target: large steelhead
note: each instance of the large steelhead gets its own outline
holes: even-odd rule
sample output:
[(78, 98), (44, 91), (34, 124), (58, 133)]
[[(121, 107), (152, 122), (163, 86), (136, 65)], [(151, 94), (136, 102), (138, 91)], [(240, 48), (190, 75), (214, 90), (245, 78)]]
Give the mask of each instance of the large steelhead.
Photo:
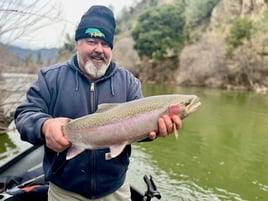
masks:
[(168, 95), (151, 96), (128, 102), (122, 103), (103, 104), (99, 105), (96, 113), (92, 114), (76, 119), (70, 121), (63, 129), (64, 134), (68, 140), (72, 143), (72, 147), (68, 151), (66, 159), (68, 160), (74, 157), (86, 149), (92, 149), (90, 150), (105, 148), (110, 148), (110, 153), (106, 153), (106, 159), (110, 159), (119, 155), (123, 150), (127, 144), (142, 140), (148, 137), (150, 131), (157, 131), (158, 129), (157, 121), (162, 115), (167, 114), (171, 116), (175, 114), (179, 115), (181, 119), (183, 119), (196, 110), (201, 104), (198, 97), (194, 95), (185, 95), (174, 94)]

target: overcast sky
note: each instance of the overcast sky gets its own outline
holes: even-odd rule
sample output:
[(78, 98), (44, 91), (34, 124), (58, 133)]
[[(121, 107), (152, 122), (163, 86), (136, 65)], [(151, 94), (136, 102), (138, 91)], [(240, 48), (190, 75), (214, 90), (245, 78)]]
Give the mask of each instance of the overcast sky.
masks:
[(123, 7), (128, 7), (132, 5), (136, 1), (128, 0), (59, 0), (62, 5), (62, 16), (63, 20), (59, 23), (53, 24), (50, 26), (46, 26), (42, 29), (41, 29), (36, 33), (32, 36), (20, 37), (20, 39), (15, 41), (13, 44), (21, 47), (35, 49), (44, 48), (59, 47), (63, 44), (66, 34), (68, 33), (73, 37), (77, 23), (80, 21), (81, 16), (87, 11), (90, 6), (95, 5), (103, 5), (108, 6), (113, 5), (115, 16), (121, 11)]

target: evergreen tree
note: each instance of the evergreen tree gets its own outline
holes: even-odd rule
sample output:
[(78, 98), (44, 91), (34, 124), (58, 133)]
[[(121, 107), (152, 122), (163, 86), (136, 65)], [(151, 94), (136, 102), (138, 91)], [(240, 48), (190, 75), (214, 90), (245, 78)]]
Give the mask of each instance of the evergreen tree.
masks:
[(186, 39), (185, 26), (184, 6), (181, 4), (169, 5), (171, 4), (167, 4), (159, 7), (153, 7), (146, 10), (139, 16), (137, 25), (133, 31), (132, 36), (135, 42), (134, 47), (138, 53), (141, 58), (145, 56), (149, 58), (158, 60), (166, 57), (170, 54), (174, 55), (178, 53), (182, 48)]

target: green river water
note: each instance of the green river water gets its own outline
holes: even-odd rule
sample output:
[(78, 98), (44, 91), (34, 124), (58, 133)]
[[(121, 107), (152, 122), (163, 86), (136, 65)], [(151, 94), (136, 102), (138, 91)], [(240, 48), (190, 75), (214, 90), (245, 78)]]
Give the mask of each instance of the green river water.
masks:
[[(163, 200), (257, 200), (268, 201), (268, 95), (262, 95), (249, 92), (226, 91), (213, 89), (193, 88), (184, 88), (169, 86), (146, 85), (144, 88), (144, 96), (159, 94), (175, 93), (186, 94), (196, 94), (201, 98), (202, 106), (194, 113), (183, 121), (183, 126), (180, 132), (180, 136), (177, 142), (174, 136), (170, 136), (164, 139), (157, 139), (155, 142), (135, 144), (132, 159), (131, 171), (135, 173), (130, 175), (143, 175), (144, 173), (152, 175), (162, 195)], [(136, 178), (131, 178), (139, 181), (142, 186), (142, 179)]]
[[(180, 137), (177, 141), (173, 135), (150, 142), (134, 144), (132, 153), (129, 177), (134, 186), (145, 192), (145, 186), (142, 178), (144, 174), (152, 175), (157, 186), (162, 196), (162, 200), (168, 201), (221, 200), (266, 201), (268, 198), (268, 95), (262, 95), (249, 92), (227, 91), (213, 89), (193, 88), (183, 88), (174, 86), (152, 85), (144, 85), (143, 91), (145, 96), (160, 94), (176, 93), (185, 94), (196, 94), (201, 98), (202, 106), (193, 114), (183, 120), (183, 127), (179, 133)], [(0, 135), (0, 164), (8, 157), (21, 150), (13, 142), (7, 135)]]

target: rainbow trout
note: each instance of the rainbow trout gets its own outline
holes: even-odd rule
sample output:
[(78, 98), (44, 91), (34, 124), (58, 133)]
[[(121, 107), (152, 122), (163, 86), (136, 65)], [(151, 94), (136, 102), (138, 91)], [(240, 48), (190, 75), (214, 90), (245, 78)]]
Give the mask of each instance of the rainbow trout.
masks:
[(165, 114), (171, 116), (175, 114), (180, 116), (181, 119), (183, 119), (196, 110), (201, 104), (198, 97), (194, 95), (185, 95), (173, 94), (171, 95), (167, 95), (151, 96), (128, 102), (122, 103), (109, 103), (99, 105), (96, 113), (72, 120), (63, 127), (63, 132), (66, 137), (72, 144), (67, 153), (66, 159), (68, 160), (78, 155), (86, 149), (90, 149), (92, 150), (104, 148), (110, 148), (110, 152), (105, 155), (107, 160), (118, 156), (122, 152), (126, 145), (143, 140), (148, 137), (150, 131), (157, 131), (158, 129), (157, 119)]

